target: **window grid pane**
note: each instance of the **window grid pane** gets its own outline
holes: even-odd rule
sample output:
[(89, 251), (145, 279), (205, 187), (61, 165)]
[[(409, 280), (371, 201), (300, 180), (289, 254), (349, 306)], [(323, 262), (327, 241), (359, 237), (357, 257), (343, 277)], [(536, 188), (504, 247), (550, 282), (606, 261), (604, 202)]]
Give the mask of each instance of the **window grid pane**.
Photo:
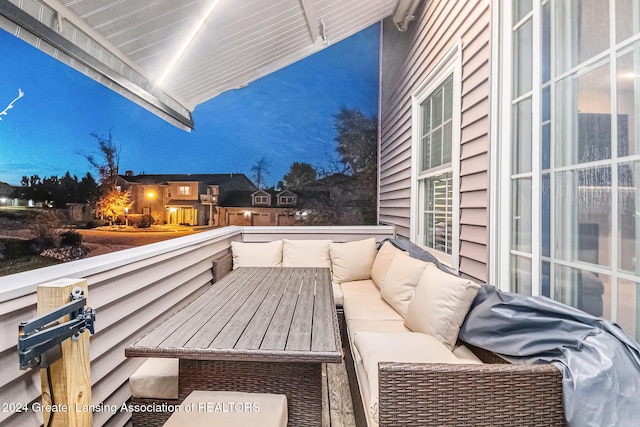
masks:
[[(511, 290), (526, 294), (538, 292), (596, 315), (616, 321), (637, 340), (640, 336), (640, 262), (635, 261), (640, 254), (640, 221), (636, 200), (640, 194), (640, 161), (636, 158), (640, 153), (640, 54), (640, 2), (636, 0), (602, 0), (542, 1), (529, 17), (527, 0), (501, 3), (507, 12), (503, 29), (512, 42), (511, 60), (512, 82), (506, 82), (511, 102), (503, 106), (503, 111), (510, 107), (510, 141), (500, 141), (510, 147), (510, 166), (505, 166), (511, 177), (511, 186), (503, 201), (511, 205), (511, 239), (502, 259), (511, 265), (509, 277)], [(539, 81), (531, 82), (532, 65), (540, 67)], [(534, 141), (530, 139), (531, 128), (539, 131), (541, 136)], [(533, 237), (529, 224), (539, 224), (540, 231)], [(532, 213), (531, 199), (541, 208)], [(539, 111), (532, 111), (537, 99)], [(537, 188), (536, 194), (531, 194), (531, 188)], [(538, 35), (537, 45), (532, 35)], [(531, 284), (532, 278), (541, 279)]]
[(423, 179), (422, 184), (424, 190), (423, 195), (424, 211), (423, 215), (424, 221), (424, 236), (423, 245), (448, 254), (452, 253), (452, 234), (453, 218), (452, 211), (453, 203), (452, 172)]
[(447, 163), (451, 162), (451, 145), (452, 131), (451, 133), (453, 110), (453, 78), (451, 75), (421, 104), (422, 126), (420, 137), (421, 165), (420, 166), (421, 172), (424, 172)]

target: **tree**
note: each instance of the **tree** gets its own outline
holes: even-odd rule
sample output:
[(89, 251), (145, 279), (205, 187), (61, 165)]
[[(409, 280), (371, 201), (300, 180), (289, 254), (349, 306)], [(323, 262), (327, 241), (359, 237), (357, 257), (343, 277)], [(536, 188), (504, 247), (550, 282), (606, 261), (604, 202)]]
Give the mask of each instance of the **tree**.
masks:
[(103, 194), (107, 194), (116, 188), (120, 155), (120, 147), (117, 147), (113, 141), (111, 131), (109, 131), (107, 138), (101, 136), (94, 132), (90, 135), (97, 140), (99, 148), (100, 155), (79, 153), (86, 158), (90, 165), (98, 170), (100, 183)]
[[(377, 217), (376, 213), (377, 193), (377, 119), (373, 117), (369, 118), (358, 110), (342, 108), (334, 117), (337, 134), (336, 140), (338, 144), (336, 151), (340, 157), (340, 162), (343, 166), (343, 173), (335, 173), (324, 177), (323, 186), (332, 194), (328, 209), (327, 219), (336, 224), (375, 224)], [(332, 169), (337, 169), (335, 164)]]
[(91, 174), (88, 172), (81, 180), (78, 184), (79, 202), (86, 202), (92, 205), (96, 201), (99, 195), (99, 188), (98, 184)]
[(335, 128), (337, 132), (336, 140), (338, 144), (337, 150), (341, 157), (342, 163), (347, 167), (350, 174), (366, 172), (374, 174), (377, 169), (377, 117), (367, 117), (360, 111), (353, 109), (348, 109), (342, 108), (338, 114), (334, 116), (335, 120)]
[(131, 194), (129, 190), (122, 192), (115, 189), (109, 192), (99, 199), (97, 206), (97, 210), (104, 216), (109, 218), (111, 223), (120, 215), (124, 215), (126, 209), (130, 209), (134, 203), (130, 201)]
[(256, 185), (259, 189), (265, 188), (265, 182), (271, 167), (270, 163), (264, 156), (254, 164), (251, 168), (253, 178)]
[(302, 162), (294, 162), (291, 166), (289, 171), (283, 178), (284, 182), (283, 183), (285, 188), (294, 189), (300, 188), (310, 183), (314, 182), (317, 178), (317, 172), (310, 164)]
[[(117, 147), (113, 141), (111, 131), (111, 129), (106, 138), (99, 135), (95, 132), (90, 135), (97, 140), (100, 153), (100, 155), (80, 153), (91, 165), (98, 170), (100, 183), (99, 190), (99, 198), (96, 204), (96, 212), (100, 212), (103, 215), (109, 217), (112, 223), (118, 215), (124, 214), (125, 207), (130, 208), (132, 204), (129, 192), (121, 192), (117, 190), (117, 183), (120, 154), (120, 147)], [(90, 181), (88, 178), (84, 184), (90, 185)]]

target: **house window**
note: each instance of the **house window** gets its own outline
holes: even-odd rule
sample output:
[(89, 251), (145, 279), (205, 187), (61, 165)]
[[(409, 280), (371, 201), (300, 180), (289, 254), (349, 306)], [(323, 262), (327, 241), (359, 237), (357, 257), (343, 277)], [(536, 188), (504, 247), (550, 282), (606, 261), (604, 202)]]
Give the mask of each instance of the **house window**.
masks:
[(263, 204), (268, 205), (269, 203), (269, 197), (264, 195), (258, 195), (254, 196), (254, 204), (258, 205), (259, 204)]
[(191, 193), (191, 191), (190, 186), (186, 185), (180, 185), (179, 188), (178, 194), (181, 195), (190, 195)]
[(427, 248), (439, 258), (457, 268), (459, 216), (457, 191), (459, 179), (459, 163), (458, 159), (459, 145), (459, 103), (455, 101), (459, 96), (459, 55), (457, 46), (446, 57), (415, 94), (413, 98), (413, 113), (414, 135), (413, 151), (415, 176), (414, 187), (418, 204), (412, 216), (414, 230), (412, 234), (415, 242)]
[(280, 199), (280, 204), (283, 205), (290, 205), (294, 204), (294, 197), (292, 196), (282, 196), (278, 199)]
[(498, 260), (501, 267), (497, 278), (501, 287), (525, 294), (544, 295), (616, 322), (636, 338), (640, 337), (640, 231), (640, 221), (636, 220), (637, 200), (640, 196), (640, 7), (637, 1), (586, 1), (546, 0), (501, 2), (502, 23), (499, 51), (507, 53), (500, 63), (502, 80), (512, 83), (500, 85), (503, 90), (498, 114), (500, 135), (494, 146), (498, 152), (500, 169), (498, 209), (502, 209), (496, 227), (509, 224), (508, 232), (499, 244)]

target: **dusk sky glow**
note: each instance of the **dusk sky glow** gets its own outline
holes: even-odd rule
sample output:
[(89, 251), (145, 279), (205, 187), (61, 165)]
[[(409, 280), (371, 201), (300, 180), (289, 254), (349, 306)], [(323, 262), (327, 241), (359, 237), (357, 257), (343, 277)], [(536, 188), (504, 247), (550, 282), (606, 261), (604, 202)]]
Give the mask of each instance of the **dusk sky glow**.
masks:
[(282, 178), (294, 161), (310, 163), (317, 167), (327, 167), (336, 147), (333, 116), (343, 107), (357, 109), (369, 116), (376, 116), (378, 107), (379, 25), (375, 25), (312, 56), (252, 83), (245, 88), (227, 92), (197, 107), (193, 114), (196, 129), (189, 133), (176, 128), (139, 106), (0, 29), (0, 112), (23, 90), (24, 94), (0, 120), (0, 181), (19, 186), (22, 175), (61, 176), (67, 171), (80, 178), (90, 171), (97, 180), (97, 173), (79, 153), (97, 152), (97, 144), (91, 133), (107, 137), (110, 130), (114, 141), (121, 148), (120, 171), (132, 170), (136, 173), (244, 173), (250, 177), (251, 166), (264, 156), (271, 165), (266, 184), (274, 185)]

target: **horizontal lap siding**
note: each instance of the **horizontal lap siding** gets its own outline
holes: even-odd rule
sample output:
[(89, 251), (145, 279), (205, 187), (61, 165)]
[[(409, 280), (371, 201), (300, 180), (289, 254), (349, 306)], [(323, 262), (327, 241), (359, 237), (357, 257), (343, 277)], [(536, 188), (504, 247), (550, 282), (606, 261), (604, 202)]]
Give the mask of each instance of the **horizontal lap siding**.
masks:
[[(157, 324), (209, 288), (212, 281), (212, 261), (228, 253), (231, 240), (240, 240), (240, 231), (233, 235), (225, 235), (219, 238), (181, 245), (181, 241), (194, 240), (198, 237), (189, 236), (159, 243), (166, 246), (172, 245), (176, 249), (127, 263), (106, 261), (98, 268), (88, 267), (69, 276), (87, 278), (89, 288), (88, 304), (96, 310), (96, 333), (90, 338), (92, 405), (114, 405), (118, 408), (131, 397), (127, 379), (145, 360), (124, 357), (124, 349)], [(21, 297), (0, 302), (0, 396), (10, 396), (9, 402), (31, 403), (40, 401), (40, 377), (38, 369), (23, 371), (18, 369), (17, 340), (17, 326), (20, 321), (31, 319), (36, 315), (36, 295), (32, 293)], [(31, 411), (13, 414), (0, 411), (0, 425), (37, 426), (42, 424), (41, 414)], [(108, 425), (118, 426), (126, 424), (130, 417), (129, 413), (104, 411), (93, 413), (93, 426)], [(109, 260), (115, 253), (75, 262), (78, 266), (98, 263), (99, 259)], [(41, 269), (43, 278), (47, 276), (49, 269)], [(52, 275), (45, 282), (53, 281), (59, 278)], [(146, 245), (149, 251), (160, 244)], [(0, 279), (11, 280), (11, 275)], [(16, 280), (20, 280), (21, 275), (16, 275)], [(145, 247), (132, 249), (139, 251)]]
[(389, 18), (383, 22), (381, 84), (380, 210), (380, 222), (395, 225), (398, 235), (410, 237), (411, 178), (411, 96), (443, 57), (458, 41), (462, 41), (462, 75), (460, 173), (460, 254), (459, 267), (462, 274), (483, 282), (487, 281), (488, 271), (489, 137), (490, 49), (490, 1), (423, 1), (416, 12), (416, 19), (406, 32), (398, 32)]

